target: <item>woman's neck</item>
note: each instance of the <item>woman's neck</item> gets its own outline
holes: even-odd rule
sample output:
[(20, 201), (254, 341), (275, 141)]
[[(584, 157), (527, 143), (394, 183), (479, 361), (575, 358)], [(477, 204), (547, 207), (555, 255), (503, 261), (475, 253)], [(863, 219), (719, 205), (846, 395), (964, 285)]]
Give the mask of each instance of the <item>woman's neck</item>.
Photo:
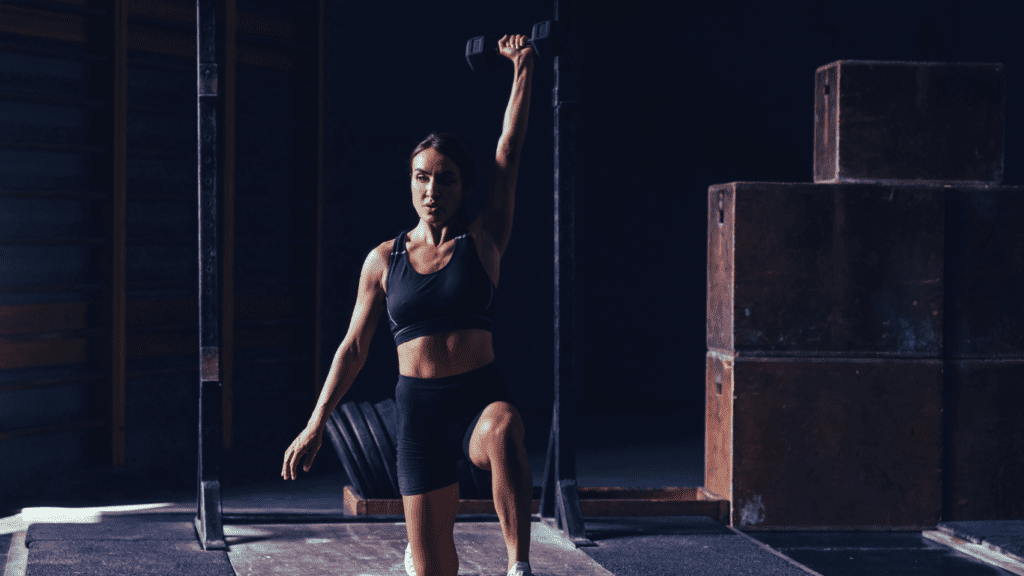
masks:
[(421, 220), (417, 226), (412, 232), (411, 236), (419, 240), (435, 246), (439, 246), (445, 242), (463, 233), (465, 229), (455, 219), (451, 219), (441, 224), (431, 224)]

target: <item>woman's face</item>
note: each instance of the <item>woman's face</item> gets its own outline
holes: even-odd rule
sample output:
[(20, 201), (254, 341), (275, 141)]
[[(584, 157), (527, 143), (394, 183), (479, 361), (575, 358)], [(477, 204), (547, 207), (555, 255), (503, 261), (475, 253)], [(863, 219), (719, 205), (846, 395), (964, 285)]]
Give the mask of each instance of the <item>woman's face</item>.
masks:
[(450, 159), (432, 148), (427, 148), (413, 158), (411, 187), (413, 204), (420, 219), (429, 224), (441, 224), (455, 216), (462, 203), (462, 184), (458, 166)]

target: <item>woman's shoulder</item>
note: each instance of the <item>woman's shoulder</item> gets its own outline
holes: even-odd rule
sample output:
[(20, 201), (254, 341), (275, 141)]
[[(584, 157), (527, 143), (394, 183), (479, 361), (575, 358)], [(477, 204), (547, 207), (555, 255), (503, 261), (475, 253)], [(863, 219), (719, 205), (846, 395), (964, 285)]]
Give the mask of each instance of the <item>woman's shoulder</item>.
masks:
[(383, 289), (386, 285), (386, 281), (390, 256), (395, 243), (396, 239), (391, 239), (382, 242), (369, 252), (364, 263), (364, 269), (372, 273), (374, 279), (378, 281)]
[(389, 261), (396, 239), (389, 239), (389, 240), (383, 241), (371, 250), (367, 257), (368, 260), (376, 260), (386, 267)]

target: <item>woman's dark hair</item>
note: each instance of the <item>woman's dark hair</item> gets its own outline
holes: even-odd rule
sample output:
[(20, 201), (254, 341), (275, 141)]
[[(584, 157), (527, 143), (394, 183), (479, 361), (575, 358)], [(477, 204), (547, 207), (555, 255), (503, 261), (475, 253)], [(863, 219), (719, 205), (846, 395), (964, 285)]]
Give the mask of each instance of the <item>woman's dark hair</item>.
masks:
[(462, 185), (462, 204), (455, 216), (463, 226), (468, 226), (469, 222), (468, 207), (468, 200), (471, 191), (476, 182), (476, 173), (475, 162), (471, 153), (464, 143), (452, 134), (435, 132), (430, 134), (415, 147), (409, 158), (409, 170), (411, 178), (413, 160), (417, 154), (429, 148), (433, 149), (452, 160), (458, 166)]

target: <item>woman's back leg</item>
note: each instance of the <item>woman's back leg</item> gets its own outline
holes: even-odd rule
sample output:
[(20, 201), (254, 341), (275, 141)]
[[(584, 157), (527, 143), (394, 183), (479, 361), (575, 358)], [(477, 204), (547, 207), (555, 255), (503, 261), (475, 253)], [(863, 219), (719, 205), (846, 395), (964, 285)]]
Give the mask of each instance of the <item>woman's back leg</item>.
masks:
[(408, 537), (412, 548), (412, 553), (417, 576), (457, 576), (459, 563), (454, 541), (454, 526), (459, 504), (459, 484), (455, 483), (426, 493), (402, 497)]

